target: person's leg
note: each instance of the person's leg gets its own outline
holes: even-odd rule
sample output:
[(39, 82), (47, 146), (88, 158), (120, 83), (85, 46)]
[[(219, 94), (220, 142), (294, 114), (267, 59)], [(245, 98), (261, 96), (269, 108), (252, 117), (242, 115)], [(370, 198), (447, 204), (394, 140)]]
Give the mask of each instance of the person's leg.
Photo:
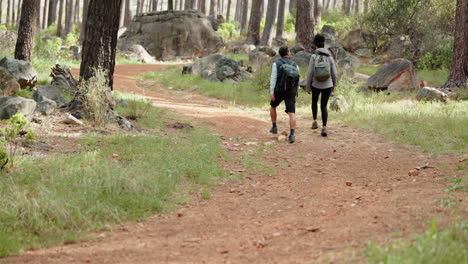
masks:
[(314, 129), (318, 128), (317, 124), (318, 106), (318, 101), (320, 93), (320, 90), (313, 87), (312, 88), (312, 102), (311, 106), (312, 110), (313, 120), (312, 129)]
[(272, 123), (272, 128), (270, 129), (270, 133), (275, 134), (277, 134), (277, 123), (276, 125), (277, 119), (277, 113), (276, 109), (283, 99), (284, 98), (280, 95), (275, 94), (275, 99), (274, 101), (270, 101), (270, 107), (271, 105), (270, 111), (270, 115)]
[(295, 106), (295, 101), (296, 99), (295, 94), (296, 93), (288, 95), (285, 99), (286, 109), (286, 113), (288, 114), (289, 118), (290, 129), (289, 142), (291, 143), (295, 142), (295, 133), (296, 125)]
[(322, 90), (321, 103), (321, 110), (323, 127), (326, 127), (327, 125), (328, 115), (327, 106), (332, 90), (332, 88), (327, 88), (329, 89), (324, 89)]

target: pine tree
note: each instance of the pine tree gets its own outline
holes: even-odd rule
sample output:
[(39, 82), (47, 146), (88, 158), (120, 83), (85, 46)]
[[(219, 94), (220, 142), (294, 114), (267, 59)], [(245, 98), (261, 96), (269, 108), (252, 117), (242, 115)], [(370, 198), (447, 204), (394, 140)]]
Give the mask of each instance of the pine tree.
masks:
[(112, 90), (113, 84), (113, 76), (115, 65), (115, 60), (118, 30), (120, 17), (120, 13), (122, 1), (108, 0), (89, 0), (88, 13), (85, 30), (85, 37), (83, 43), (82, 60), (80, 68), (80, 77), (82, 81), (86, 81), (95, 75), (94, 69), (98, 69), (107, 71), (107, 84)]
[(47, 27), (51, 26), (52, 24), (56, 23), (57, 17), (57, 12), (58, 0), (49, 0), (48, 18)]
[(209, 15), (212, 16), (216, 17), (217, 15), (217, 0), (210, 0), (210, 10)]
[(73, 22), (73, 14), (74, 4), (74, 0), (67, 0), (67, 4), (65, 9), (66, 11), (66, 15), (64, 32), (64, 36), (66, 36), (70, 33), (72, 32)]
[(15, 53), (15, 59), (29, 61), (31, 61), (35, 25), (37, 13), (37, 5), (36, 0), (30, 0), (26, 1), (23, 1), (22, 6), (21, 18), (19, 23), (18, 32), (18, 36), (16, 44)]
[(241, 20), (241, 32), (244, 32), (246, 28), (248, 19), (248, 12), (249, 0), (241, 0), (239, 1), (243, 1), (242, 7)]
[(130, 0), (125, 0), (125, 11), (124, 26), (127, 27), (131, 24), (132, 17), (131, 8), (131, 4)]
[(271, 32), (276, 19), (278, 3), (278, 0), (268, 0), (266, 19), (265, 25), (260, 44), (263, 45), (271, 46), (272, 44), (272, 36)]
[(261, 1), (253, 1), (252, 5), (250, 18), (247, 37), (246, 43), (251, 44), (258, 45), (260, 42), (260, 25), (262, 17), (261, 7), (263, 2), (263, 0), (259, 0)]
[(62, 37), (63, 31), (63, 22), (64, 4), (64, 0), (60, 0), (59, 7), (59, 14), (57, 26), (57, 34), (56, 32), (57, 37)]
[(278, 15), (276, 31), (276, 35), (275, 38), (279, 41), (281, 41), (283, 38), (284, 24), (286, 1), (284, 0), (280, 0), (279, 2)]
[(296, 38), (296, 42), (301, 44), (305, 47), (306, 51), (311, 52), (314, 50), (313, 40), (314, 34), (314, 26), (313, 11), (312, 7), (311, 0), (298, 0), (297, 5), (296, 27), (297, 33)]

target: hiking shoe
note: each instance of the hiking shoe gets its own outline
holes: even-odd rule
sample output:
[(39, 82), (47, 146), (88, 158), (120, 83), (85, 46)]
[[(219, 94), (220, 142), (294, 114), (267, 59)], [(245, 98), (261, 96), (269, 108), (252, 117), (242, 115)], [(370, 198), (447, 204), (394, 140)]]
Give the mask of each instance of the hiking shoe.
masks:
[(318, 127), (317, 121), (313, 121), (311, 129), (317, 129)]
[(288, 138), (290, 143), (294, 143), (295, 141), (295, 135), (289, 135), (289, 137)]
[(321, 132), (321, 136), (326, 137), (327, 137), (327, 129), (325, 128), (323, 128)]
[(275, 134), (279, 133), (278, 132), (278, 131), (277, 127), (273, 127), (270, 129), (270, 133)]

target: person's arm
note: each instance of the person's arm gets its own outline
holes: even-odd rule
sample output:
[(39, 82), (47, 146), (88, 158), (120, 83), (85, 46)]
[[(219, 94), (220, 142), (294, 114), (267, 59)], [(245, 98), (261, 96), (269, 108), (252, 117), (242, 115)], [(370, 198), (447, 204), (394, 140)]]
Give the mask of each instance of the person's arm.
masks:
[(330, 59), (331, 69), (331, 75), (333, 83), (333, 87), (336, 87), (337, 83), (338, 75), (335, 61), (334, 61), (333, 57), (330, 56), (329, 59)]
[(314, 55), (312, 55), (310, 60), (309, 63), (308, 72), (306, 78), (306, 90), (309, 94), (311, 91), (311, 87), (314, 74), (314, 63), (315, 65)]
[(270, 95), (273, 96), (274, 94), (275, 89), (277, 80), (277, 68), (276, 63), (273, 63), (272, 67), (272, 71), (270, 81)]

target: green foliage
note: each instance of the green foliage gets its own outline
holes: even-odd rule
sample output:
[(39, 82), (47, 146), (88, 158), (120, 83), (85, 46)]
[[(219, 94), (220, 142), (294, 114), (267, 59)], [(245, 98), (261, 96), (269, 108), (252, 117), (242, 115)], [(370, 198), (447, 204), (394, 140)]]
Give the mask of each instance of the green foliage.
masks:
[(337, 37), (340, 38), (344, 37), (346, 33), (357, 28), (361, 28), (361, 20), (359, 16), (346, 16), (341, 9), (332, 9), (328, 10), (324, 10), (323, 12), (321, 24), (315, 29), (319, 32), (321, 31), (324, 25), (330, 25), (334, 27), (337, 33)]
[(442, 69), (437, 69), (431, 70), (427, 69), (419, 70), (417, 72), (419, 78), (430, 83), (435, 86), (440, 86), (444, 84), (448, 79), (450, 72), (447, 68), (440, 68)]
[(7, 31), (5, 30), (9, 30), (8, 29), (5, 25), (1, 24), (0, 25), (0, 30)]
[[(219, 159), (225, 155), (220, 140), (205, 129), (195, 129), (177, 132), (171, 131), (171, 137), (159, 136), (157, 132), (150, 135), (119, 135), (105, 136), (101, 134), (84, 138), (80, 143), (85, 148), (81, 151), (73, 154), (51, 156), (47, 158), (28, 158), (22, 162), (22, 168), (3, 176), (0, 185), (0, 251), (0, 257), (19, 253), (23, 250), (59, 244), (65, 242), (77, 241), (89, 231), (107, 229), (116, 224), (128, 221), (137, 221), (157, 212), (167, 211), (173, 208), (176, 202), (186, 195), (185, 189), (205, 188), (212, 186), (217, 178), (225, 176), (219, 166)], [(159, 122), (160, 116), (153, 116), (153, 122)]]
[(436, 264), (444, 263), (445, 264), (451, 264), (468, 263), (468, 232), (468, 222), (464, 221), (452, 226), (441, 229), (437, 229), (434, 223), (425, 234), (418, 236), (413, 240), (408, 241), (404, 240), (397, 241), (391, 245), (387, 246), (378, 246), (373, 243), (369, 244), (365, 252), (367, 263), (397, 264), (411, 264), (415, 263)]
[(65, 45), (69, 47), (73, 46), (77, 46), (78, 44), (78, 36), (72, 33), (69, 33), (65, 38)]
[(56, 59), (59, 57), (68, 57), (66, 56), (68, 52), (69, 51), (62, 51), (61, 48), (63, 43), (61, 38), (56, 38), (44, 40), (42, 40), (41, 36), (36, 36), (35, 40), (34, 51), (34, 56), (42, 58), (46, 58), (51, 59), (55, 58)]
[(238, 34), (237, 28), (239, 27), (239, 23), (236, 21), (235, 21), (228, 23), (224, 23), (220, 25), (218, 30), (217, 33), (219, 35), (225, 40), (226, 40), (239, 37), (239, 32)]
[(28, 98), (32, 98), (33, 91), (29, 89), (21, 89), (19, 90), (13, 94), (13, 97), (19, 97)]
[(423, 69), (450, 69), (451, 65), (452, 58), (453, 42), (453, 37), (446, 37), (445, 39), (441, 39), (441, 41), (437, 41), (433, 40), (432, 42), (427, 42), (426, 47), (426, 53), (419, 58), (418, 64), (418, 68)]
[[(3, 170), (8, 160), (10, 167), (14, 167), (14, 162), (16, 154), (17, 148), (18, 143), (21, 136), (20, 133), (23, 129), (27, 123), (27, 119), (20, 113), (17, 113), (9, 119), (4, 121), (5, 127), (0, 130), (1, 135), (0, 142), (1, 140), (0, 149), (0, 161), (2, 162), (0, 165)], [(7, 153), (7, 155), (4, 154)]]
[(291, 12), (286, 13), (285, 21), (284, 26), (284, 31), (288, 33), (292, 33), (295, 32), (296, 14), (295, 10), (297, 9), (292, 9)]
[(42, 35), (45, 36), (53, 36), (57, 35), (57, 24), (53, 24), (48, 27), (47, 28), (43, 33)]

